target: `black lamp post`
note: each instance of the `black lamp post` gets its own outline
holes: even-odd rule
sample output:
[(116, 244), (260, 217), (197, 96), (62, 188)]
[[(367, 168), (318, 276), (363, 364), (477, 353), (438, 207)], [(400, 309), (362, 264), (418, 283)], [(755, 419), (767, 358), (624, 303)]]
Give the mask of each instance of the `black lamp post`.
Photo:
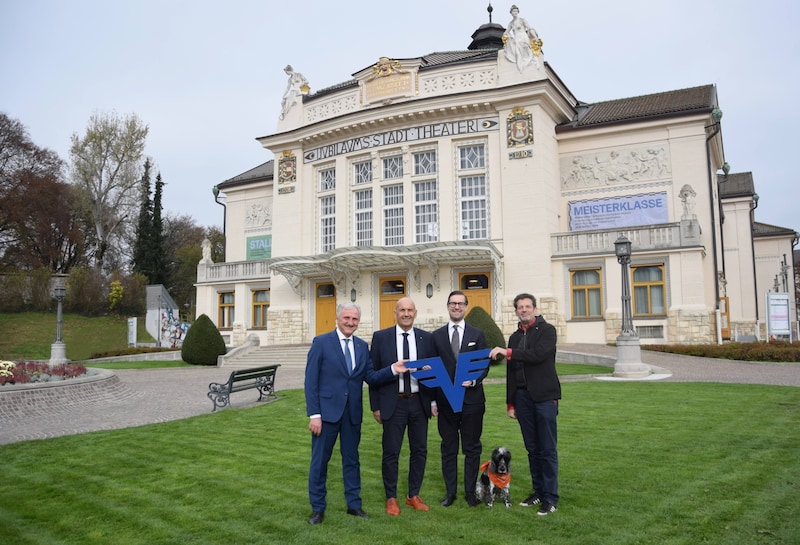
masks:
[(618, 238), (614, 243), (616, 257), (621, 266), (621, 278), (622, 324), (620, 333), (616, 339), (617, 351), (617, 361), (614, 367), (614, 376), (621, 378), (644, 378), (652, 374), (649, 366), (641, 362), (641, 355), (640, 340), (633, 326), (632, 317), (631, 295), (629, 273), (632, 251), (632, 242), (622, 234)]
[(622, 233), (615, 242), (615, 253), (618, 261), (621, 265), (622, 283), (622, 322), (621, 335), (626, 336), (636, 336), (632, 321), (631, 293), (630, 288), (629, 271), (629, 267), (631, 260), (631, 249), (632, 243)]
[(66, 291), (64, 286), (59, 285), (54, 288), (54, 295), (57, 301), (57, 313), (56, 336), (55, 340), (51, 346), (51, 353), (50, 364), (55, 365), (67, 363), (66, 353), (66, 349), (62, 339), (62, 306)]
[(223, 207), (223, 252), (222, 261), (225, 262), (226, 260), (226, 246), (227, 242), (226, 233), (226, 218), (227, 208), (225, 203), (219, 200), (219, 195), (220, 191), (217, 185), (214, 185), (212, 189), (213, 194), (215, 199), (215, 202)]

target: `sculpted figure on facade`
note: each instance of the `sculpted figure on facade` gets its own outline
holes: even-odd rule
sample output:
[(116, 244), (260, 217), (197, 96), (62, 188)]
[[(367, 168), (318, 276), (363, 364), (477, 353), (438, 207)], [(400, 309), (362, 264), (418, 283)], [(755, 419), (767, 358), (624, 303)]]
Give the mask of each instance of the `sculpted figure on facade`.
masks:
[(205, 238), (202, 242), (202, 258), (201, 262), (206, 264), (213, 263), (211, 256), (211, 243), (209, 239)]
[(680, 189), (679, 196), (682, 204), (683, 212), (682, 219), (696, 219), (695, 208), (696, 193), (690, 184), (686, 184)]
[(280, 119), (282, 120), (291, 108), (299, 102), (301, 96), (309, 92), (308, 80), (300, 73), (295, 71), (291, 65), (287, 65), (284, 70), (288, 77), (287, 85), (282, 98)]
[(246, 215), (245, 222), (245, 227), (271, 227), (271, 215), (269, 209), (261, 203), (252, 203), (249, 208)]
[(614, 150), (606, 152), (589, 153), (571, 157), (562, 157), (561, 161), (562, 177), (562, 188), (567, 189), (576, 189), (590, 187), (656, 180), (666, 178), (671, 174), (669, 157), (665, 148), (649, 146), (640, 148), (625, 150)]
[(512, 5), (510, 11), (512, 18), (503, 36), (503, 39), (506, 59), (511, 62), (516, 64), (517, 68), (521, 72), (529, 65), (533, 63), (538, 67), (538, 58), (541, 54), (542, 41), (533, 27), (529, 25), (525, 19), (519, 16), (519, 9), (516, 5)]

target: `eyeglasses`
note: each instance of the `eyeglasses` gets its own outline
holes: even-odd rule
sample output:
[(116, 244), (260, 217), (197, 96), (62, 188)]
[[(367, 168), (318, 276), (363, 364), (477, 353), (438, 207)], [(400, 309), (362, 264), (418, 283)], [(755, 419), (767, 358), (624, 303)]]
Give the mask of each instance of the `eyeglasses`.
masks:
[(457, 307), (466, 307), (468, 303), (464, 302), (448, 302), (449, 307), (450, 306)]

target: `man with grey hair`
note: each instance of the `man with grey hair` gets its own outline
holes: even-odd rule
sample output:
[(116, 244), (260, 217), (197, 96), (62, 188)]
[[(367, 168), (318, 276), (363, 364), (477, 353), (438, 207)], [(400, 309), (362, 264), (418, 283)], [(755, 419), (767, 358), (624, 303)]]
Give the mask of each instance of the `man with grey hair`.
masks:
[(369, 384), (379, 384), (395, 380), (395, 376), (406, 371), (404, 363), (398, 362), (379, 370), (374, 369), (367, 342), (353, 335), (359, 323), (361, 313), (359, 305), (348, 302), (338, 306), (336, 313), (336, 330), (315, 337), (308, 354), (305, 375), (305, 396), (309, 421), (308, 428), (311, 433), (311, 458), (309, 476), (309, 496), (312, 512), (308, 522), (313, 525), (323, 522), (326, 505), (326, 481), (328, 465), (337, 439), (342, 440), (340, 445), (345, 498), (347, 503), (347, 513), (360, 518), (369, 518), (362, 506), (360, 468), (358, 447), (360, 442), (363, 412), (362, 395), (364, 380)]

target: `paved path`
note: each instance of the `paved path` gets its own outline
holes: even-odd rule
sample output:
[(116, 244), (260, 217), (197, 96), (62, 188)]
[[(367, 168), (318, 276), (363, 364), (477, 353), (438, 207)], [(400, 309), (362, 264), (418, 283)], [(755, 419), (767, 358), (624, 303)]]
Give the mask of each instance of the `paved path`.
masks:
[[(44, 409), (18, 414), (0, 413), (0, 444), (150, 424), (180, 419), (211, 412), (212, 404), (207, 395), (209, 383), (226, 379), (229, 372), (225, 368), (210, 367), (206, 368), (172, 368), (145, 370), (123, 370), (115, 371), (119, 381), (107, 395), (90, 397), (68, 405), (49, 406)], [(690, 357), (654, 352), (642, 351), (642, 360), (668, 375), (663, 381), (746, 383), (800, 387), (800, 364), (753, 363)], [(278, 370), (275, 383), (277, 391), (303, 388), (303, 369), (298, 366), (285, 366)], [(616, 358), (616, 348), (600, 345), (560, 345), (559, 351)], [(254, 390), (235, 393), (231, 398), (234, 409), (257, 405), (258, 392)]]

